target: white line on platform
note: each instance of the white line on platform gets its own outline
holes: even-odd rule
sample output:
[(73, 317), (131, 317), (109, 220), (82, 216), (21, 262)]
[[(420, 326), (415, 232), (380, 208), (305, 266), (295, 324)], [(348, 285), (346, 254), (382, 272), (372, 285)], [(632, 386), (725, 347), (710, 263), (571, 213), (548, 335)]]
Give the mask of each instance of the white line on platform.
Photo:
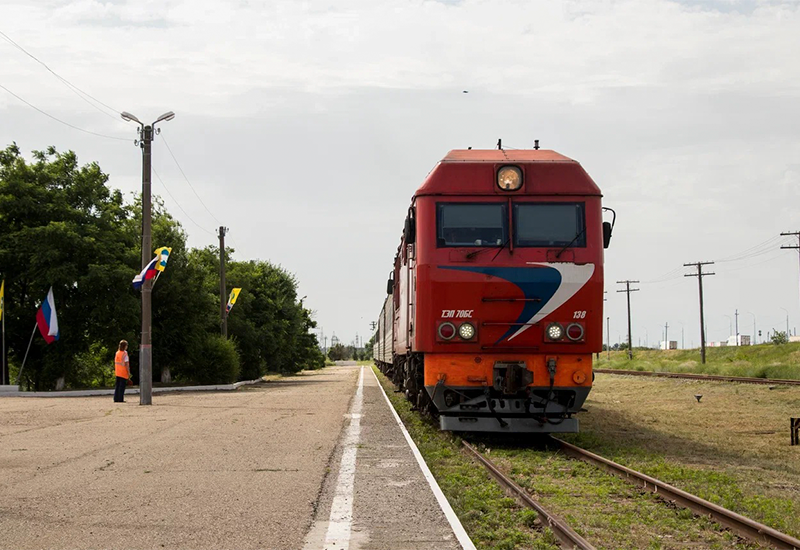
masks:
[(356, 458), (360, 436), (360, 424), (363, 401), (363, 388), (364, 368), (361, 366), (358, 387), (349, 414), (351, 420), (343, 441), (343, 449), (335, 494), (332, 504), (329, 522), (324, 545), (324, 549), (348, 550), (350, 543), (353, 515), (353, 498), (356, 467)]
[(422, 471), (425, 478), (428, 482), (457, 539), (464, 550), (477, 550), (448, 501), (444, 495), (423, 458), (419, 450), (409, 434), (393, 406), (376, 375), (374, 370), (370, 369), (393, 415), (412, 451)]

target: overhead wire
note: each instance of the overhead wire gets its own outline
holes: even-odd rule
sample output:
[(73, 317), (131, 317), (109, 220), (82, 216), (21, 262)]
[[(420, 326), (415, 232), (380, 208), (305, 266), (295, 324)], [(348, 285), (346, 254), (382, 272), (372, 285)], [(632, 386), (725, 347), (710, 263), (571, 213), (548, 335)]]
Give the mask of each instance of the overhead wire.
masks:
[(719, 263), (734, 262), (754, 256), (758, 255), (764, 251), (771, 251), (781, 241), (786, 240), (785, 236), (777, 235), (747, 249), (716, 260), (715, 263)]
[[(4, 38), (9, 43), (41, 65), (54, 76), (85, 102), (103, 114), (113, 119), (118, 122), (123, 123), (117, 116), (119, 111), (111, 107), (89, 94), (66, 79), (54, 71), (45, 63), (32, 54), (2, 31), (0, 31), (0, 37)], [(108, 112), (100, 109), (93, 101), (101, 105), (113, 113), (113, 115)]]
[[(118, 122), (125, 123), (116, 117), (120, 111), (112, 107), (86, 92), (56, 72), (44, 62), (23, 47), (4, 32), (0, 30), (0, 37), (42, 66), (71, 91), (89, 105), (101, 113)], [(126, 141), (128, 139), (103, 134), (84, 129), (64, 121), (42, 110), (0, 84), (4, 90), (30, 107), (54, 120), (71, 128), (94, 135), (111, 139)], [(222, 224), (219, 220), (207, 206), (192, 185), (163, 135), (161, 135), (170, 155), (192, 191), (205, 209), (217, 223)], [(172, 194), (157, 172), (153, 169), (154, 173), (176, 205), (193, 224), (202, 230), (214, 236), (215, 234), (199, 224), (191, 217)], [(104, 107), (108, 111), (101, 109), (98, 105)]]
[(160, 135), (170, 155), (192, 191), (202, 205), (209, 214), (215, 221), (221, 225), (224, 225), (216, 217), (206, 205), (201, 198), (194, 188), (181, 166), (170, 147), (162, 132)]
[(107, 135), (85, 129), (64, 121), (48, 113), (32, 104), (1, 84), (0, 87), (8, 93), (35, 110), (44, 115), (64, 125), (76, 130), (89, 134), (104, 138), (122, 141), (129, 141), (129, 138), (125, 138)]
[(177, 199), (173, 196), (164, 182), (158, 173), (155, 169), (151, 167), (153, 172), (168, 194), (175, 204), (192, 223), (199, 228), (212, 236), (216, 234), (210, 231), (195, 221), (184, 209), (180, 204)]

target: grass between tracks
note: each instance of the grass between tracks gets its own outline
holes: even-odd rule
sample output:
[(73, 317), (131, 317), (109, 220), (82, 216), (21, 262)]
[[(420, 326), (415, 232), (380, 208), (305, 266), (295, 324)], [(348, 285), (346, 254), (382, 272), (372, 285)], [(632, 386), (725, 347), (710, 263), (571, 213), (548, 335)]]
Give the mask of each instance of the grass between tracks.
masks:
[(599, 360), (595, 362), (595, 367), (644, 371), (679, 372), (764, 378), (800, 379), (800, 342), (780, 345), (766, 344), (751, 346), (707, 348), (707, 361), (705, 365), (700, 362), (700, 349), (676, 350), (653, 350), (633, 349), (633, 360), (629, 360), (625, 351), (611, 351), (609, 360), (606, 353), (601, 353)]
[(410, 403), (400, 394), (395, 393), (391, 382), (375, 369), (377, 375), (383, 387), (440, 486), (477, 548), (488, 548), (501, 550), (526, 549), (544, 550), (557, 549), (558, 545), (549, 529), (541, 529), (535, 512), (519, 505), (512, 499), (507, 497), (501, 488), (487, 472), (462, 451), (459, 439), (446, 432), (442, 432), (427, 419), (412, 411)]
[[(770, 387), (735, 383), (637, 378), (599, 374), (586, 405), (588, 412), (581, 415), (581, 434), (565, 436), (566, 440), (645, 473), (793, 536), (800, 537), (800, 447), (790, 447), (789, 417), (800, 416), (800, 388), (785, 386)], [(699, 403), (694, 396), (703, 395)]]

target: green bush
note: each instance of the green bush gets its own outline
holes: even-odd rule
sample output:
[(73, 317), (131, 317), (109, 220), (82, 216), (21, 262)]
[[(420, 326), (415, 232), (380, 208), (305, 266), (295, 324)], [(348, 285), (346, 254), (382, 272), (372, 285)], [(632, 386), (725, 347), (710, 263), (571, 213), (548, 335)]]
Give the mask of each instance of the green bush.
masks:
[(225, 339), (220, 335), (215, 334), (204, 338), (192, 351), (191, 356), (193, 364), (193, 371), (190, 379), (199, 384), (222, 384), (232, 383), (237, 380), (241, 368), (239, 352), (234, 341)]

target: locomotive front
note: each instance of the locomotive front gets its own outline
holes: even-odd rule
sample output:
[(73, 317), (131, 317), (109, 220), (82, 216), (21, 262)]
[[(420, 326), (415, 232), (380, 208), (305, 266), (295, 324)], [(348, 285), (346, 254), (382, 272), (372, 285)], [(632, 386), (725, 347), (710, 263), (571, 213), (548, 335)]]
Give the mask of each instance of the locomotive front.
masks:
[(611, 235), (611, 225), (603, 222), (600, 190), (578, 163), (552, 151), (459, 150), (450, 152), (434, 169), (414, 196), (396, 261), (392, 286), (393, 378), (420, 407), (436, 409), (443, 430), (529, 432), (576, 432), (579, 422), (573, 416), (582, 406), (592, 386), (592, 353), (601, 351), (603, 307), (603, 254)]

